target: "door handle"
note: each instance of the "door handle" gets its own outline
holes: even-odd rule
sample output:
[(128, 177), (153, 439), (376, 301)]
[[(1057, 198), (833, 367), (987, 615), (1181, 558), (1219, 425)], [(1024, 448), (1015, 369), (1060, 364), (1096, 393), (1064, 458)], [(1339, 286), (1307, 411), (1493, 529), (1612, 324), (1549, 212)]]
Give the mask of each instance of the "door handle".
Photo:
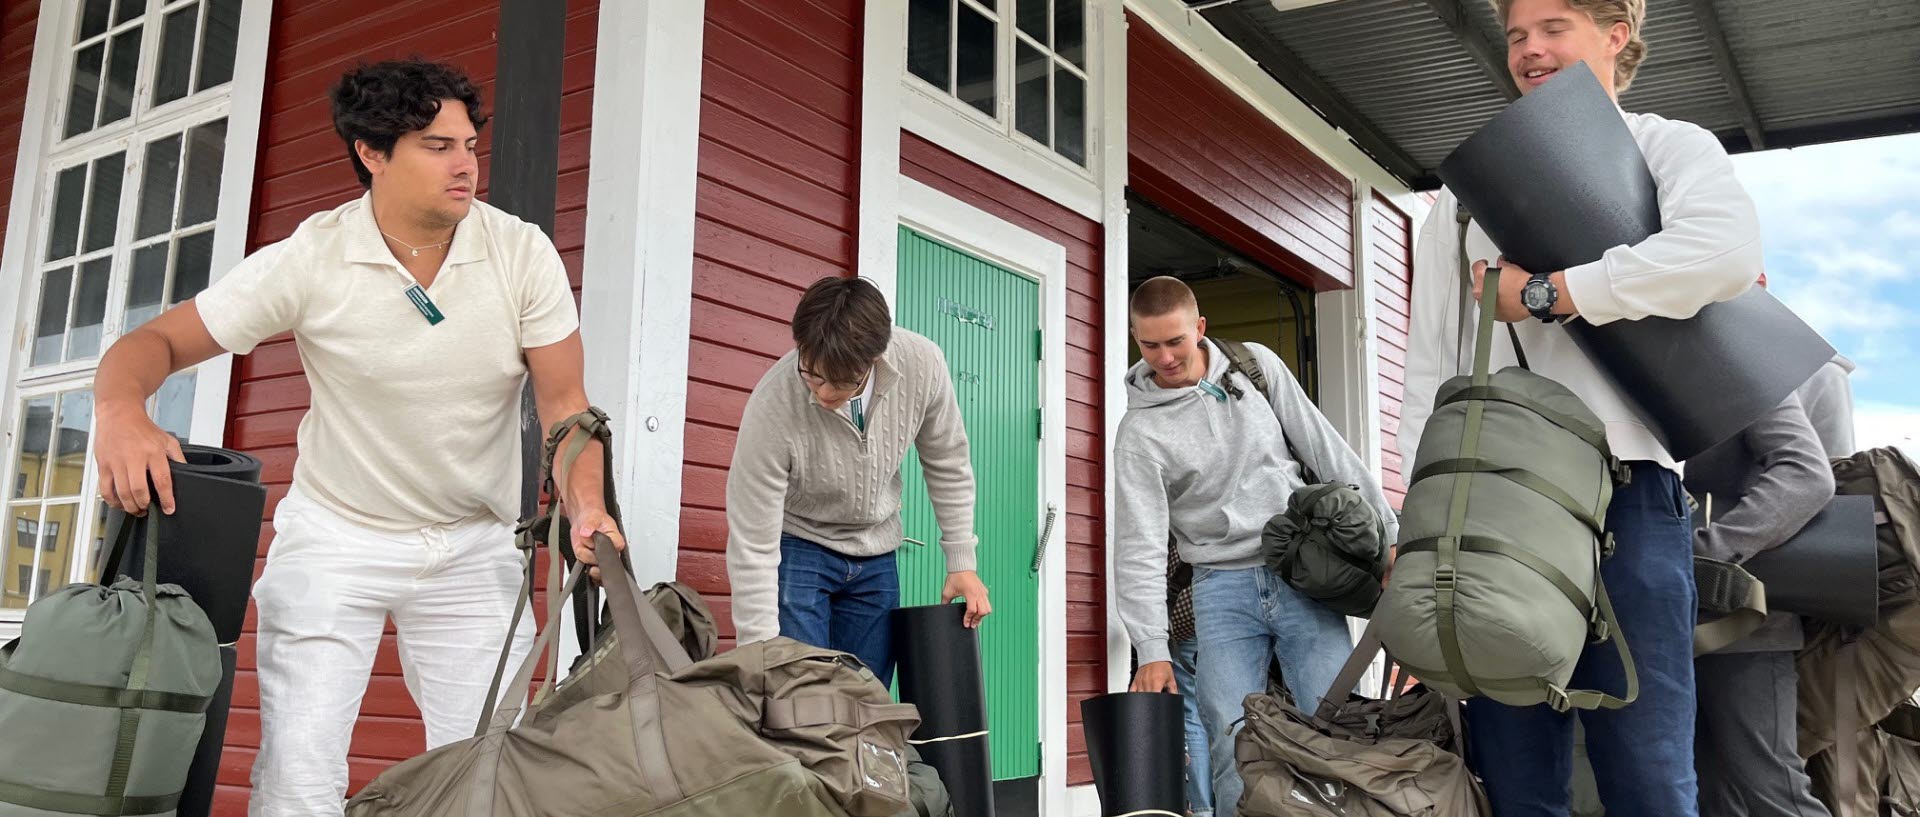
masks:
[(1045, 551), (1053, 530), (1057, 513), (1056, 505), (1049, 503), (1044, 526), (1039, 538), (1030, 567), (1030, 575), (1036, 575), (1044, 559)]

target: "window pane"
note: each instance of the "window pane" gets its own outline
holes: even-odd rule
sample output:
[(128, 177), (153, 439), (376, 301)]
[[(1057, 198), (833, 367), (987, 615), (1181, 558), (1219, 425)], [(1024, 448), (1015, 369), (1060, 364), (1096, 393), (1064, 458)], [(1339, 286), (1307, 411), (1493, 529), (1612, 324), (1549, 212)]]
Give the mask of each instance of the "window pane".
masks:
[(223, 119), (196, 127), (189, 132), (186, 148), (187, 158), (186, 173), (182, 183), (180, 224), (182, 228), (213, 221), (217, 214), (227, 121)]
[[(1017, 23), (1019, 30), (1045, 46), (1049, 41), (1047, 29), (1049, 0), (1016, 0), (1017, 8)], [(1072, 0), (1063, 0), (1064, 3)]]
[(78, 506), (74, 504), (48, 506), (41, 528), (40, 542), (41, 554), (34, 595), (35, 600), (67, 585), (75, 554), (74, 540), (77, 527)]
[(71, 137), (93, 129), (95, 112), (106, 45), (102, 42), (82, 50), (77, 57), (69, 93), (69, 104), (63, 136)]
[(146, 0), (120, 0), (117, 12), (115, 16), (115, 25), (120, 24), (145, 14), (147, 4)]
[(125, 153), (119, 152), (94, 161), (83, 251), (90, 252), (111, 247), (115, 242), (120, 196), (124, 181)]
[(50, 231), (49, 248), (46, 260), (52, 261), (70, 257), (75, 254), (79, 235), (86, 180), (87, 165), (81, 164), (61, 171), (57, 179), (52, 227)]
[(994, 22), (963, 2), (958, 8), (957, 69), (957, 80), (955, 93), (962, 101), (991, 116), (996, 116), (997, 97), (995, 87), (996, 27)]
[(195, 370), (177, 372), (165, 380), (153, 399), (151, 414), (156, 425), (184, 441), (189, 437), (196, 377)]
[(198, 5), (191, 5), (167, 15), (164, 22), (158, 71), (155, 81), (153, 105), (158, 106), (186, 96), (191, 79), (191, 68), (194, 56), (194, 43), (198, 22)]
[(84, 7), (79, 35), (76, 42), (80, 42), (103, 33), (107, 30), (111, 4), (111, 0), (87, 0)]
[(105, 94), (100, 121), (103, 125), (124, 119), (131, 112), (135, 82), (140, 60), (142, 28), (135, 27), (114, 37), (107, 76)]
[(1042, 144), (1051, 146), (1049, 130), (1049, 102), (1047, 92), (1048, 72), (1052, 62), (1048, 56), (1021, 41), (1017, 46), (1017, 60), (1015, 78), (1015, 124), (1019, 131)]
[(129, 332), (160, 314), (165, 290), (167, 264), (170, 245), (167, 241), (137, 250), (134, 255), (133, 266), (128, 289), (123, 332)]
[(1053, 48), (1058, 54), (1084, 69), (1087, 65), (1085, 50), (1085, 0), (1054, 0), (1054, 37)]
[(949, 69), (949, 57), (951, 53), (951, 6), (958, 0), (911, 0), (909, 9), (908, 64), (910, 72), (946, 92), (951, 92), (951, 73)]
[(83, 265), (74, 302), (66, 359), (71, 360), (95, 357), (100, 353), (108, 286), (111, 279), (112, 258), (93, 259)]
[(173, 229), (173, 216), (181, 150), (181, 136), (177, 134), (150, 143), (146, 148), (138, 218), (135, 239), (144, 239)]
[(4, 550), (4, 574), (0, 576), (0, 609), (22, 609), (28, 604), (34, 576), (33, 572), (39, 533), (39, 505), (33, 504), (13, 507), (8, 514), (12, 531)]
[(43, 495), (54, 410), (54, 396), (48, 395), (23, 401), (22, 422), (19, 451), (16, 463), (13, 487), (13, 499), (33, 499)]
[(93, 398), (90, 390), (83, 389), (62, 394), (59, 399), (57, 435), (54, 440), (53, 468), (47, 495), (54, 497), (81, 495), (84, 491), (83, 480), (87, 464), (88, 442), (93, 414)]
[(1054, 69), (1055, 119), (1055, 138), (1054, 149), (1062, 156), (1084, 167), (1087, 162), (1085, 133), (1087, 124), (1085, 94), (1085, 81), (1071, 72), (1056, 65)]
[(194, 87), (197, 92), (229, 81), (232, 77), (241, 6), (241, 0), (211, 0), (201, 47), (199, 75)]
[(59, 362), (62, 356), (64, 333), (70, 295), (72, 268), (62, 268), (46, 273), (41, 295), (39, 312), (30, 365), (38, 366)]
[(211, 254), (214, 232), (210, 231), (179, 239), (170, 304), (178, 304), (196, 295), (208, 285)]

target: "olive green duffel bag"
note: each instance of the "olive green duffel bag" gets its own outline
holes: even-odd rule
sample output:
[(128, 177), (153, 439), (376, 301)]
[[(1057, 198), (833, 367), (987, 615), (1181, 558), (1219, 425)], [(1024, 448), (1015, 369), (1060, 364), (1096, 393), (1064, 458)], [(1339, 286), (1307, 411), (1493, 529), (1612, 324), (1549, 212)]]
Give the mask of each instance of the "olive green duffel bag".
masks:
[(141, 580), (121, 577), (110, 585), (72, 584), (49, 593), (28, 608), (20, 637), (0, 650), (0, 816), (41, 817), (52, 814), (117, 815), (170, 815), (175, 812), (206, 718), (205, 713), (224, 672), (213, 624), (179, 585), (157, 583), (159, 533), (157, 518), (143, 526), (123, 525), (114, 549), (127, 547), (134, 527), (145, 528), (147, 553)]
[[(1615, 481), (1623, 471), (1608, 449), (1602, 423), (1572, 391), (1522, 365), (1488, 375), (1499, 269), (1487, 273), (1477, 326), (1473, 371), (1442, 384), (1422, 438), (1401, 518), (1401, 540), (1389, 583), (1373, 615), (1383, 642), (1408, 671), (1436, 690), (1457, 698), (1480, 696), (1517, 707), (1545, 703), (1558, 710), (1623, 707), (1637, 696), (1638, 678), (1597, 569), (1612, 547), (1603, 526)], [(1566, 687), (1586, 645), (1612, 636), (1629, 679), (1622, 697)]]

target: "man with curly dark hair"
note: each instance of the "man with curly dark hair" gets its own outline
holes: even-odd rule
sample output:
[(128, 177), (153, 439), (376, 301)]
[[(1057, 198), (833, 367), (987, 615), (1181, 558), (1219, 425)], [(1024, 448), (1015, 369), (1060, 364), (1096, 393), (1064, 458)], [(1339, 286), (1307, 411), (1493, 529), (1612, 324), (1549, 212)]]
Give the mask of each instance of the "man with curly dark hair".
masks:
[[(244, 355), (268, 338), (291, 331), (312, 393), (311, 408), (301, 421), (291, 487), (273, 512), (275, 534), (266, 569), (255, 586), (261, 743), (253, 772), (252, 815), (340, 815), (348, 782), (347, 746), (388, 617), (397, 626), (399, 659), (432, 747), (468, 737), (486, 701), (488, 674), (504, 641), (523, 656), (532, 639), (528, 620), (509, 634), (523, 571), (512, 537), (520, 495), (519, 394), (530, 377), (542, 422), (548, 425), (587, 408), (578, 322), (565, 269), (552, 243), (538, 228), (477, 200), (479, 129), (488, 121), (479, 94), (459, 68), (412, 59), (361, 66), (346, 73), (332, 92), (333, 121), (366, 194), (306, 220), (285, 240), (259, 249), (199, 295), (126, 334), (104, 357), (97, 379), (100, 496), (131, 513), (175, 511), (167, 459), (181, 460), (178, 444), (147, 417), (143, 405), (168, 375), (225, 351)], [(575, 550), (596, 530), (624, 545), (607, 513), (596, 441), (558, 494), (572, 521)]]

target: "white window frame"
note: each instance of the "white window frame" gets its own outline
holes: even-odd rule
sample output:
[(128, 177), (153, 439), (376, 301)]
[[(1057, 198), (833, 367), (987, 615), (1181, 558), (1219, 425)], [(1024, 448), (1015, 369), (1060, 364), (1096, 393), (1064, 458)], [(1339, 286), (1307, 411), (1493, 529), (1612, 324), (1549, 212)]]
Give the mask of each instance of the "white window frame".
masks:
[(1019, 31), (1013, 13), (1015, 0), (955, 0), (987, 13), (996, 22), (995, 113), (993, 117), (913, 74), (906, 66), (908, 0), (871, 0), (888, 9), (887, 18), (898, 21), (897, 46), (904, 105), (901, 114), (902, 127), (1097, 222), (1103, 216), (1101, 192), (1105, 130), (1103, 126), (1105, 71), (1110, 70), (1105, 38), (1124, 36), (1113, 26), (1101, 0), (1088, 0), (1084, 11), (1086, 68), (1069, 68), (1085, 76), (1086, 167), (1078, 165), (1016, 129), (1014, 97), (1017, 43), (1024, 39), (1054, 60), (1072, 65)]
[[(232, 79), (225, 83), (143, 111), (139, 108), (150, 95), (161, 51), (143, 34), (141, 64), (134, 91), (134, 114), (69, 139), (61, 137), (82, 7), (80, 0), (47, 0), (39, 13), (3, 249), (0, 253), (0, 290), (17, 308), (0, 311), (0, 336), (12, 340), (0, 350), (0, 454), (9, 464), (0, 477), (0, 489), (11, 503), (14, 473), (16, 412), (24, 397), (38, 392), (92, 387), (91, 372), (99, 359), (34, 368), (28, 373), (33, 325), (37, 318), (46, 227), (54, 193), (53, 170), (125, 149), (128, 153), (121, 203), (114, 259), (119, 273), (110, 285), (100, 351), (104, 353), (122, 319), (138, 201), (138, 171), (147, 141), (225, 117), (227, 124), (208, 281), (217, 280), (243, 257), (248, 237), (256, 156), (266, 81), (267, 46), (273, 0), (246, 0), (241, 5)], [(233, 357), (224, 353), (197, 366), (189, 443), (223, 445)], [(74, 537), (79, 544), (69, 575), (54, 580), (82, 580), (92, 560), (93, 512), (81, 513)], [(149, 0), (150, 32), (158, 39), (167, 13), (179, 0)], [(0, 610), (0, 640), (17, 633), (22, 610)], [(95, 483), (94, 467), (89, 456), (85, 484)]]

